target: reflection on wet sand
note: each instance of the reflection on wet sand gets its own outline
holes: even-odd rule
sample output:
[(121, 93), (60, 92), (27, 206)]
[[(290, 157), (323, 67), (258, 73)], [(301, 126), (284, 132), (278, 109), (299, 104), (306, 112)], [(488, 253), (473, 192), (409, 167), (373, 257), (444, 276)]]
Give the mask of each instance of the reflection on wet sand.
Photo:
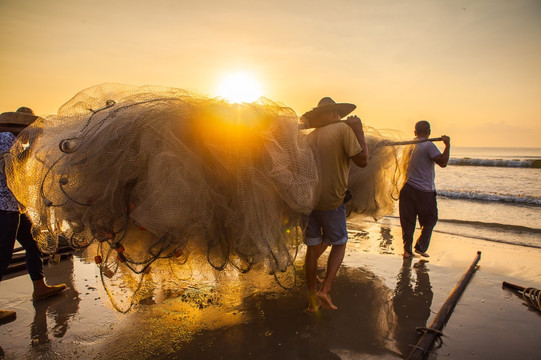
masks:
[[(289, 292), (276, 285), (268, 275), (252, 273), (239, 277), (237, 281), (223, 282), (214, 287), (193, 287), (182, 297), (167, 299), (160, 303), (149, 306), (141, 305), (137, 312), (130, 315), (120, 332), (111, 336), (101, 345), (98, 353), (106, 353), (109, 359), (134, 358), (179, 359), (237, 359), (342, 359), (344, 354), (364, 354), (383, 355), (392, 353), (387, 346), (396, 321), (392, 308), (392, 291), (378, 278), (364, 269), (343, 267), (333, 285), (334, 299), (340, 306), (340, 311), (320, 311), (315, 314), (304, 313), (306, 297), (303, 283)], [(258, 291), (263, 283), (269, 291)]]
[[(267, 272), (255, 271), (242, 275), (235, 271), (224, 271), (204, 276), (193, 269), (190, 285), (176, 292), (161, 293), (149, 288), (147, 301), (141, 301), (135, 311), (123, 315), (105, 310), (91, 292), (81, 296), (75, 289), (84, 280), (88, 289), (97, 284), (93, 278), (95, 264), (85, 264), (75, 257), (60, 266), (47, 269), (49, 279), (68, 283), (70, 289), (57, 297), (34, 303), (35, 315), (30, 327), (32, 345), (25, 355), (32, 359), (61, 353), (68, 357), (83, 353), (87, 358), (128, 359), (269, 359), (379, 359), (400, 358), (398, 351), (406, 354), (416, 339), (414, 327), (425, 325), (430, 312), (432, 293), (425, 264), (420, 262), (411, 267), (411, 260), (405, 261), (398, 276), (396, 291), (388, 287), (384, 280), (365, 268), (345, 264), (340, 270), (333, 286), (333, 299), (340, 307), (339, 311), (320, 310), (316, 315), (304, 312), (306, 305), (305, 284), (299, 283), (291, 290), (283, 290)], [(73, 284), (73, 260), (77, 262), (76, 273), (88, 272), (86, 276), (76, 279), (77, 284)], [(302, 264), (296, 265), (298, 279), (303, 279)], [(74, 323), (74, 317), (85, 319), (83, 323)], [(415, 310), (422, 302), (424, 308), (420, 311)]]
[(415, 280), (412, 276), (412, 258), (405, 258), (400, 272), (397, 277), (397, 285), (394, 292), (393, 307), (397, 317), (397, 321), (394, 338), (401, 353), (406, 356), (411, 352), (412, 348), (411, 346), (417, 343), (418, 337), (414, 330), (418, 327), (424, 327), (430, 315), (430, 309), (433, 297), (433, 293), (425, 260), (420, 260), (413, 265), (415, 272)]
[(380, 228), (380, 232), (381, 238), (379, 245), (380, 251), (378, 251), (382, 254), (392, 254), (394, 253), (393, 244), (393, 237), (391, 233), (391, 229), (388, 227), (381, 226)]
[[(49, 282), (54, 283), (66, 282), (68, 288), (59, 295), (39, 301), (34, 301), (33, 306), (35, 310), (34, 318), (30, 328), (32, 345), (31, 350), (31, 355), (37, 355), (49, 352), (51, 341), (49, 337), (49, 332), (51, 332), (55, 338), (62, 338), (66, 333), (69, 327), (70, 321), (78, 311), (79, 307), (79, 294), (75, 289), (73, 282), (73, 263), (74, 259), (71, 257), (62, 261), (66, 262), (61, 269), (62, 273), (58, 273), (58, 269), (52, 268), (48, 269), (47, 276)], [(47, 319), (53, 319), (54, 325), (50, 330)], [(65, 270), (70, 276), (66, 277), (64, 273)]]

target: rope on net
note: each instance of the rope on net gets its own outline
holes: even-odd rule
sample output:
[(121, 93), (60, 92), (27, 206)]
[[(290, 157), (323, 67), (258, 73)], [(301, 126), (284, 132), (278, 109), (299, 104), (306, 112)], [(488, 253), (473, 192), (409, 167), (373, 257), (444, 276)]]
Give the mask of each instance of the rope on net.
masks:
[(531, 307), (536, 310), (540, 312), (541, 312), (541, 290), (529, 287), (529, 288), (524, 289), (522, 293), (523, 300)]
[(501, 286), (509, 288), (519, 293), (524, 301), (525, 301), (526, 305), (535, 310), (541, 312), (541, 290), (531, 287), (525, 287), (504, 281)]

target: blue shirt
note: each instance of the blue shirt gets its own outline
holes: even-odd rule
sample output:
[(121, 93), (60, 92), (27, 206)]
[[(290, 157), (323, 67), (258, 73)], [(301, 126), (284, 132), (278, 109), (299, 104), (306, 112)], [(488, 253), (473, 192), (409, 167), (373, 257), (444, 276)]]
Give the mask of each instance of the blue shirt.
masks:
[[(5, 173), (3, 167), (0, 171), (0, 210), (9, 211), (19, 211), (18, 202), (13, 194), (7, 185), (7, 181)], [(7, 152), (9, 152), (11, 148), (15, 141), (16, 137), (12, 133), (8, 132), (0, 132), (0, 154)], [(4, 162), (0, 161), (0, 166), (4, 167)]]

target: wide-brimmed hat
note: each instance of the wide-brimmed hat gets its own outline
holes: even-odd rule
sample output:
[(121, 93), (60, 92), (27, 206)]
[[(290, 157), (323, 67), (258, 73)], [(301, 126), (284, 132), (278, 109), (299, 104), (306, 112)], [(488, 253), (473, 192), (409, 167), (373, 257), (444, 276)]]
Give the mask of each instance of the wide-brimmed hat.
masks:
[(338, 112), (342, 118), (351, 113), (356, 107), (356, 105), (349, 103), (336, 103), (332, 98), (328, 97), (323, 97), (319, 102), (317, 106), (311, 110), (302, 115), (309, 120), (313, 120), (320, 114), (327, 111), (338, 111)]
[(26, 111), (27, 108), (21, 109), (15, 112), (5, 112), (0, 114), (0, 132), (7, 132), (18, 133), (31, 124), (35, 121), (38, 117), (31, 112)]

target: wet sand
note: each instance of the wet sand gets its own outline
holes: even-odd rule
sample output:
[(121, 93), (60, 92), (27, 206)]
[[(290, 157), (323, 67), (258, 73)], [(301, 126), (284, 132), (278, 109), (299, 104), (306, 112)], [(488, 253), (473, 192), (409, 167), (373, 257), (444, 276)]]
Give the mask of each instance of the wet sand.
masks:
[(0, 308), (17, 310), (17, 320), (0, 326), (1, 359), (359, 359), (398, 359), (406, 357), (418, 339), (414, 328), (429, 325), (451, 291), (475, 258), (477, 251), (482, 251), (480, 265), (445, 326), (441, 345), (432, 350), (429, 359), (537, 359), (541, 353), (541, 315), (525, 306), (523, 300), (510, 290), (502, 288), (503, 281), (529, 287), (541, 288), (541, 250), (495, 243), (439, 233), (434, 234), (428, 262), (417, 256), (408, 261), (401, 257), (400, 228), (383, 220), (377, 223), (352, 219), (350, 223), (350, 240), (347, 253), (332, 290), (333, 302), (340, 308), (336, 311), (322, 310), (315, 314), (307, 314), (302, 265), (303, 252), (298, 255), (296, 287), (292, 290), (281, 289), (269, 275), (252, 272), (247, 275), (224, 276), (217, 286), (194, 284), (180, 295), (159, 300), (150, 299), (128, 314), (119, 314), (109, 305), (98, 277), (95, 264), (83, 262), (77, 255), (46, 268), (46, 277), (50, 283), (66, 282), (71, 288), (59, 296), (35, 303), (31, 301), (31, 281), (24, 272), (8, 275), (0, 285)]

